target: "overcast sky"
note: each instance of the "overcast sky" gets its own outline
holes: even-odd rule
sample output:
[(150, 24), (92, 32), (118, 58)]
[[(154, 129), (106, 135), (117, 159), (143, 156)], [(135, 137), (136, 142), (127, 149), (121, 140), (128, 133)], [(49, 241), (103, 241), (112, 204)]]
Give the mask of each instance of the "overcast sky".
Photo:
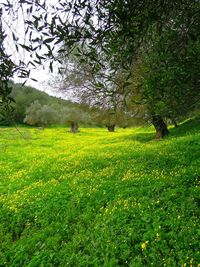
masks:
[[(4, 44), (7, 54), (11, 55), (11, 59), (15, 62), (16, 62), (20, 60), (27, 62), (30, 58), (30, 54), (25, 51), (19, 48), (19, 52), (16, 51), (14, 43), (11, 34), (11, 30), (10, 32), (11, 28), (19, 39), (21, 43), (25, 42), (25, 38), (23, 20), (24, 15), (20, 9), (18, 12), (18, 16), (12, 15), (8, 16), (7, 17), (6, 12), (3, 11), (2, 23), (4, 31), (6, 32), (7, 36), (7, 38)], [(40, 90), (42, 90), (50, 94), (56, 95), (58, 96), (62, 96), (62, 94), (60, 93), (56, 93), (55, 90), (51, 90), (51, 88), (48, 84), (48, 80), (51, 78), (51, 74), (49, 72), (48, 64), (47, 62), (46, 66), (39, 66), (35, 69), (31, 68), (31, 73), (30, 77), (34, 78), (35, 79), (39, 81), (37, 82), (33, 81), (29, 79), (26, 84), (34, 87)], [(47, 0), (45, 1), (51, 5), (54, 5), (59, 1), (55, 0)], [(15, 76), (14, 78), (15, 82), (23, 83), (25, 81)], [(1, 0), (0, 4), (0, 8), (3, 3), (8, 2), (5, 0)], [(13, 3), (17, 3), (18, 1), (13, 0)], [(41, 53), (45, 52), (46, 51), (41, 51)]]

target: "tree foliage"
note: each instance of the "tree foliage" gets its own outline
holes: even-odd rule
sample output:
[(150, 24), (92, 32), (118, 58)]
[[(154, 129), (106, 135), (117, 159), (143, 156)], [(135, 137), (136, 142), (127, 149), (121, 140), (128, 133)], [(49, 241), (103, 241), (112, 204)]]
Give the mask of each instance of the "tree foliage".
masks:
[(11, 112), (12, 110), (10, 104), (12, 102), (12, 98), (9, 96), (11, 92), (12, 88), (8, 83), (9, 79), (13, 76), (14, 69), (14, 65), (10, 58), (6, 53), (3, 43), (6, 36), (3, 31), (2, 27), (2, 23), (1, 19), (2, 15), (2, 10), (0, 7), (0, 122), (4, 121), (6, 117), (8, 119), (10, 119)]
[(36, 100), (30, 105), (26, 111), (26, 116), (24, 120), (24, 122), (30, 125), (41, 126), (47, 126), (56, 123), (57, 120), (58, 122), (57, 113), (55, 109), (54, 109), (50, 106), (46, 105), (42, 105)]
[(45, 127), (54, 124), (70, 125), (72, 133), (73, 131), (74, 133), (74, 126), (76, 129), (75, 133), (76, 132), (78, 131), (79, 123), (86, 124), (90, 123), (90, 114), (87, 112), (77, 107), (72, 107), (56, 103), (50, 104), (46, 104), (42, 105), (38, 100), (35, 100), (26, 110), (26, 115), (24, 119), (24, 122), (30, 125), (36, 126), (40, 126)]

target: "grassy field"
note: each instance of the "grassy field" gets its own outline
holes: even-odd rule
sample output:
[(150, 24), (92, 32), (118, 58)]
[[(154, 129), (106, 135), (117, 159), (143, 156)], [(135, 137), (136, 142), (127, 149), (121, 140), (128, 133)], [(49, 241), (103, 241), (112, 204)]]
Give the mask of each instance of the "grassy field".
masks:
[(19, 127), (20, 133), (14, 128), (0, 128), (0, 266), (28, 267), (45, 266), (103, 266), (107, 267), (124, 266), (167, 266), (171, 267), (176, 266), (200, 266), (199, 240), (200, 236), (199, 223), (199, 211), (200, 201), (199, 197), (200, 163), (200, 121), (188, 121), (177, 129), (171, 129), (171, 134), (163, 141), (153, 141), (153, 129), (119, 129), (114, 133), (109, 133), (103, 129), (81, 129), (80, 133), (72, 135), (63, 128), (52, 128), (41, 130), (31, 128)]

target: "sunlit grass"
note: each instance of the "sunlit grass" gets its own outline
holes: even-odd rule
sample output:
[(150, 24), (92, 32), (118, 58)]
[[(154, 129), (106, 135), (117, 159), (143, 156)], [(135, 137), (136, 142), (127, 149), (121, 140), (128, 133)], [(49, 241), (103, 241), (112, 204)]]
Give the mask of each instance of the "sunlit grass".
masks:
[(0, 128), (0, 248), (0, 266), (137, 266), (197, 266), (199, 262), (198, 221), (199, 204), (200, 128), (195, 123), (195, 127), (183, 125), (177, 130), (171, 128), (171, 135), (162, 141), (154, 141), (152, 128), (117, 129), (116, 133), (109, 133), (104, 129), (96, 128), (83, 128), (80, 133), (73, 135), (64, 128), (52, 128), (41, 130), (34, 128), (19, 127), (20, 134), (13, 128)]

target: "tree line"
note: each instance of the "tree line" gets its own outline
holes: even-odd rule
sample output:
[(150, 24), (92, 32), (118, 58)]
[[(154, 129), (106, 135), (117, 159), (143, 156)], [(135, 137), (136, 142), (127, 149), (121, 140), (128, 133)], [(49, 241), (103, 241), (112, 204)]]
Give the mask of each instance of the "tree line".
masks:
[(106, 109), (92, 108), (88, 105), (74, 102), (51, 96), (30, 86), (23, 86), (10, 81), (10, 85), (13, 88), (10, 96), (15, 101), (12, 105), (13, 110), (12, 117), (5, 117), (1, 113), (0, 120), (0, 125), (12, 125), (13, 123), (30, 125), (44, 128), (53, 125), (60, 125), (69, 126), (71, 132), (75, 133), (79, 131), (79, 125), (88, 126), (94, 126), (107, 127), (108, 131), (114, 131), (116, 126), (124, 127), (133, 126), (144, 123), (145, 122), (138, 117), (137, 119), (131, 117), (131, 114), (117, 113), (110, 109)]

